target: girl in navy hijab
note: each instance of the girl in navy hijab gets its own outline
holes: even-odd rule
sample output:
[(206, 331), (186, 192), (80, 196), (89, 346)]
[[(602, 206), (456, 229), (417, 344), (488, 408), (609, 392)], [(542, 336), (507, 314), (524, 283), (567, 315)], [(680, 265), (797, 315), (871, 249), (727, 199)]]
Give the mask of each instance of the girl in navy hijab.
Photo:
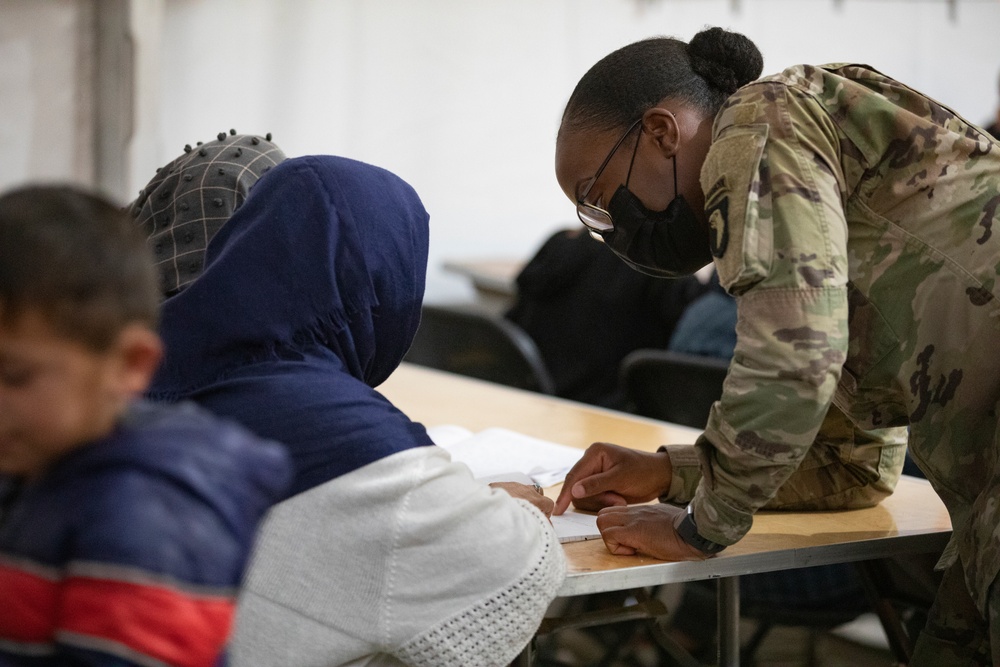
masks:
[(428, 216), (413, 188), (388, 171), (342, 157), (312, 156), (286, 160), (268, 171), (208, 245), (202, 274), (164, 303), (162, 318), (167, 355), (150, 395), (159, 400), (191, 399), (288, 446), (297, 471), (291, 497), (273, 509), (261, 532), (239, 604), (232, 656), (236, 665), (508, 665), (532, 636), (564, 576), (563, 555), (546, 516), (530, 503), (482, 485), (430, 441), (423, 426), (408, 419), (374, 389), (398, 366), (418, 326), (428, 247)]

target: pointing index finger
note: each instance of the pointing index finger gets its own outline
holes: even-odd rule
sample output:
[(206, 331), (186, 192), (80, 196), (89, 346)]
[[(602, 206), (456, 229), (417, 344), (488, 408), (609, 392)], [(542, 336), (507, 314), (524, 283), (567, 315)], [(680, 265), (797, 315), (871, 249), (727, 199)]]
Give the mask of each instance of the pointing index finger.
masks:
[(561, 515), (568, 507), (574, 496), (573, 489), (580, 481), (603, 471), (605, 464), (605, 459), (602, 448), (591, 445), (580, 459), (567, 474), (564, 483), (556, 500), (554, 511), (554, 515)]

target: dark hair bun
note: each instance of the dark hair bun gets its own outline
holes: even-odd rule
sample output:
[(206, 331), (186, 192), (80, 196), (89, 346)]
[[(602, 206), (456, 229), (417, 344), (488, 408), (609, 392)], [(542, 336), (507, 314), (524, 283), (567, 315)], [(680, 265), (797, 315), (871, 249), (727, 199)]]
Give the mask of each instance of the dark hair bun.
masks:
[(728, 95), (733, 93), (740, 87), (759, 78), (763, 68), (763, 57), (754, 43), (744, 35), (717, 27), (712, 27), (697, 33), (688, 44), (688, 52), (693, 70), (713, 87), (722, 91)]

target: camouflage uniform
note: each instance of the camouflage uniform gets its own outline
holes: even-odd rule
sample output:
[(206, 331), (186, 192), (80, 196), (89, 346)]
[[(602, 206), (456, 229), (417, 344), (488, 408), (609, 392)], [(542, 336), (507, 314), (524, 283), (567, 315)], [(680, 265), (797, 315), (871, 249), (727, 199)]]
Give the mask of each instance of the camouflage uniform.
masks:
[(1000, 222), (1000, 144), (947, 108), (863, 65), (798, 66), (746, 86), (729, 98), (715, 119), (712, 145), (701, 173), (720, 283), (738, 299), (738, 343), (722, 397), (694, 449), (670, 448), (676, 474), (667, 501), (692, 499), (700, 534), (727, 545), (743, 537), (759, 507), (813, 509), (869, 506), (892, 492), (902, 467), (907, 440), (911, 454), (949, 509), (955, 533), (942, 559), (942, 567), (954, 564), (979, 614), (998, 607), (989, 590), (1000, 568), (1000, 449), (997, 414), (1000, 391), (1000, 300), (1000, 234), (993, 236), (992, 224)]

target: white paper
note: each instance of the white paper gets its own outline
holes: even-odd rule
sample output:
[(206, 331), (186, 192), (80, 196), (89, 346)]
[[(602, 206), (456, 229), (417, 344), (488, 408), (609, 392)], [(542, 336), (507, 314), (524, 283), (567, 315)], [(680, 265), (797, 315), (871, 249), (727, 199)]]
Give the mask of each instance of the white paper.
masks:
[(478, 481), (487, 485), (496, 482), (514, 482), (528, 486), (535, 484), (534, 480), (526, 474), (518, 472), (507, 472), (497, 474), (474, 478)]
[(451, 445), (468, 438), (474, 435), (472, 431), (464, 427), (447, 424), (432, 427), (427, 429), (428, 435), (435, 444), (443, 448), (447, 448)]
[[(560, 543), (566, 543), (596, 539), (601, 537), (596, 523), (597, 515), (578, 511), (571, 507), (561, 515), (552, 515), (550, 519)], [(533, 479), (519, 472), (510, 472), (475, 478), (481, 482), (487, 484), (494, 482), (515, 482), (528, 485), (533, 483)]]
[(597, 523), (597, 515), (577, 511), (569, 507), (564, 514), (551, 517), (552, 524), (559, 539), (560, 543), (567, 543), (601, 538)]
[[(488, 429), (475, 433), (457, 425), (443, 425), (429, 428), (428, 433), (435, 444), (449, 451), (452, 460), (466, 464), (479, 482), (513, 481), (545, 487), (561, 483), (569, 470), (582, 456), (583, 450), (554, 443), (499, 427)], [(563, 515), (550, 517), (560, 543), (566, 543), (601, 538), (596, 523), (596, 514), (589, 514), (569, 508)]]
[(562, 482), (569, 470), (583, 456), (583, 450), (542, 440), (503, 428), (489, 428), (476, 433), (454, 426), (438, 426), (427, 430), (434, 443), (450, 452), (452, 460), (467, 464), (475, 478), (489, 478), (515, 472), (529, 476), (533, 482), (545, 488)]

